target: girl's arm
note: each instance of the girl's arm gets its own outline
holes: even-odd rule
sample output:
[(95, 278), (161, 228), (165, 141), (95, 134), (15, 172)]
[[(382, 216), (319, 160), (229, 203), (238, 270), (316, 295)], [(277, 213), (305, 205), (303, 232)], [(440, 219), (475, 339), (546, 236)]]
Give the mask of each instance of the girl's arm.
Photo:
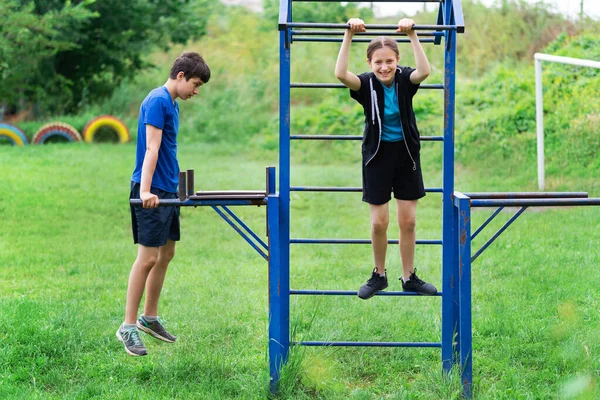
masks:
[(415, 22), (411, 19), (403, 19), (398, 22), (398, 32), (406, 32), (412, 45), (416, 65), (416, 69), (410, 76), (410, 81), (414, 84), (419, 84), (425, 80), (430, 74), (430, 65), (416, 33), (412, 28)]
[(352, 90), (357, 91), (360, 89), (361, 85), (360, 79), (353, 73), (348, 70), (349, 51), (354, 33), (359, 32), (365, 32), (364, 22), (361, 19), (353, 18), (348, 21), (351, 27), (345, 31), (344, 37), (338, 56), (335, 69), (335, 77), (339, 80), (347, 87)]

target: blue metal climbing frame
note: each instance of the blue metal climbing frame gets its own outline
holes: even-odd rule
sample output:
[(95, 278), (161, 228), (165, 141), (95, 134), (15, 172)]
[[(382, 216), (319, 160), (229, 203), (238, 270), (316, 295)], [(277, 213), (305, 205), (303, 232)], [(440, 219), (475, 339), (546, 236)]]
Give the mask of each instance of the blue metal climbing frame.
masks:
[[(277, 392), (281, 369), (287, 359), (290, 345), (321, 346), (431, 347), (441, 347), (443, 370), (447, 372), (458, 363), (465, 388), (469, 394), (471, 382), (470, 307), (467, 314), (461, 305), (470, 305), (470, 276), (460, 276), (469, 280), (462, 286), (464, 292), (455, 284), (459, 278), (458, 261), (459, 247), (455, 239), (456, 229), (455, 220), (457, 213), (452, 201), (454, 189), (454, 142), (456, 35), (464, 31), (464, 22), (460, 0), (425, 0), (420, 2), (434, 2), (439, 4), (437, 25), (415, 25), (422, 43), (443, 44), (444, 54), (444, 83), (421, 85), (421, 89), (444, 90), (444, 129), (442, 137), (421, 137), (423, 141), (443, 141), (443, 188), (426, 188), (427, 192), (440, 193), (443, 198), (442, 240), (418, 240), (417, 244), (440, 245), (444, 243), (451, 244), (442, 247), (442, 291), (436, 294), (442, 298), (442, 327), (441, 342), (308, 342), (290, 343), (289, 331), (290, 315), (290, 295), (357, 295), (354, 291), (290, 290), (290, 267), (289, 262), (290, 244), (301, 243), (370, 243), (370, 240), (350, 239), (304, 239), (290, 238), (290, 191), (358, 192), (360, 188), (294, 187), (290, 186), (290, 140), (362, 140), (361, 136), (295, 135), (290, 132), (290, 90), (297, 88), (344, 88), (342, 84), (324, 83), (292, 83), (290, 75), (291, 67), (291, 46), (294, 41), (329, 42), (342, 40), (330, 36), (341, 36), (348, 26), (344, 24), (304, 23), (292, 22), (292, 0), (281, 0), (279, 18), (280, 44), (280, 122), (279, 149), (280, 155), (279, 174), (279, 239), (278, 260), (270, 259), (270, 325), (269, 346), (271, 391)], [(395, 33), (397, 25), (366, 25), (368, 35), (402, 36)], [(393, 292), (379, 292), (380, 296), (413, 296), (417, 293)], [(465, 339), (460, 343), (462, 351), (458, 353), (452, 342), (457, 336)], [(356, 42), (370, 42), (359, 33), (352, 41)], [(397, 42), (405, 42), (406, 38), (399, 37)], [(389, 243), (398, 243), (391, 239)], [(462, 355), (458, 359), (455, 354)]]

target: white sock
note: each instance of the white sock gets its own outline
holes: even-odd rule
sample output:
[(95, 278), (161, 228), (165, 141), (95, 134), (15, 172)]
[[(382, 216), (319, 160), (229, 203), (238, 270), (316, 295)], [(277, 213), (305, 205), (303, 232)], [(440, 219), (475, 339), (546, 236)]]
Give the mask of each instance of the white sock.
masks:
[(136, 324), (127, 324), (123, 323), (121, 326), (121, 330), (126, 331), (132, 329), (137, 329)]
[(148, 316), (144, 315), (144, 319), (145, 319), (150, 322), (153, 322), (158, 320), (158, 316)]

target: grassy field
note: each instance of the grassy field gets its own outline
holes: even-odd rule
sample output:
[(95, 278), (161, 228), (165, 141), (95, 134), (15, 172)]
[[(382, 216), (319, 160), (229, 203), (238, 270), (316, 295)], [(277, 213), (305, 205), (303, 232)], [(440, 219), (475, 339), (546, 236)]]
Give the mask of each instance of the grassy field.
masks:
[[(182, 238), (165, 284), (160, 313), (179, 340), (171, 346), (143, 336), (150, 354), (142, 359), (128, 356), (113, 334), (123, 318), (127, 278), (137, 251), (131, 239), (127, 188), (134, 160), (135, 146), (68, 144), (18, 148), (0, 145), (0, 399), (167, 399), (259, 399), (267, 397), (268, 370), (267, 347), (268, 337), (267, 264), (209, 208), (185, 209), (182, 213)], [(600, 295), (596, 284), (600, 279), (600, 211), (597, 207), (530, 209), (478, 259), (473, 266), (473, 347), (474, 397), (480, 399), (594, 399), (600, 397)], [(281, 397), (292, 399), (451, 399), (459, 397), (459, 379), (442, 380), (439, 349), (296, 348), (285, 373)], [(439, 298), (374, 298), (365, 302), (355, 298), (305, 298), (292, 298), (292, 327), (298, 340), (439, 341), (441, 320)], [(371, 273), (370, 246), (298, 246), (291, 248), (291, 287), (297, 289), (357, 289)], [(263, 189), (265, 165), (277, 165), (277, 155), (246, 154), (242, 148), (226, 148), (188, 143), (180, 148), (180, 167), (196, 170), (196, 189)], [(292, 237), (368, 238), (368, 210), (358, 194), (292, 194)], [(536, 172), (513, 174), (510, 169), (478, 171), (463, 167), (457, 169), (457, 190), (534, 190)], [(360, 185), (359, 162), (321, 165), (316, 161), (310, 165), (297, 162), (292, 172), (293, 185)], [(439, 239), (441, 228), (440, 195), (430, 194), (419, 204), (418, 239)], [(417, 249), (418, 274), (440, 286), (440, 247), (425, 245)], [(264, 238), (265, 208), (235, 208), (245, 222)], [(549, 177), (550, 184), (559, 189), (586, 191), (598, 198), (598, 185), (590, 189), (590, 182)], [(400, 290), (398, 249), (388, 248), (389, 290)], [(425, 152), (434, 162), (427, 163), (426, 186), (440, 186), (439, 159)], [(476, 250), (514, 210), (507, 210), (473, 243)], [(478, 226), (493, 210), (474, 211), (474, 226)], [(397, 236), (397, 228), (390, 226), (390, 237)]]

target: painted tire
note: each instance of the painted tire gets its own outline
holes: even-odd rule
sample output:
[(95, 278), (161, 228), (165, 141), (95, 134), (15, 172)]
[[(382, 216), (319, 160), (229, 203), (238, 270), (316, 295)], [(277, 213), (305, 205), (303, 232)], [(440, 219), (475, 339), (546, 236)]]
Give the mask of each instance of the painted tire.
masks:
[(104, 115), (95, 118), (90, 121), (85, 127), (83, 131), (83, 139), (88, 143), (92, 143), (94, 135), (100, 128), (104, 127), (108, 127), (117, 133), (120, 143), (126, 143), (130, 141), (130, 134), (128, 129), (126, 125), (119, 119), (113, 116), (109, 115)]
[(48, 124), (44, 125), (37, 131), (32, 140), (32, 144), (44, 144), (49, 138), (53, 137), (58, 136), (66, 138), (70, 142), (77, 142), (83, 140), (80, 134), (75, 128), (68, 124), (59, 122), (53, 122)]
[(7, 124), (3, 123), (0, 123), (0, 137), (4, 137), (9, 139), (13, 145), (19, 146), (23, 146), (28, 144), (27, 138), (23, 132), (18, 128), (12, 125)]

